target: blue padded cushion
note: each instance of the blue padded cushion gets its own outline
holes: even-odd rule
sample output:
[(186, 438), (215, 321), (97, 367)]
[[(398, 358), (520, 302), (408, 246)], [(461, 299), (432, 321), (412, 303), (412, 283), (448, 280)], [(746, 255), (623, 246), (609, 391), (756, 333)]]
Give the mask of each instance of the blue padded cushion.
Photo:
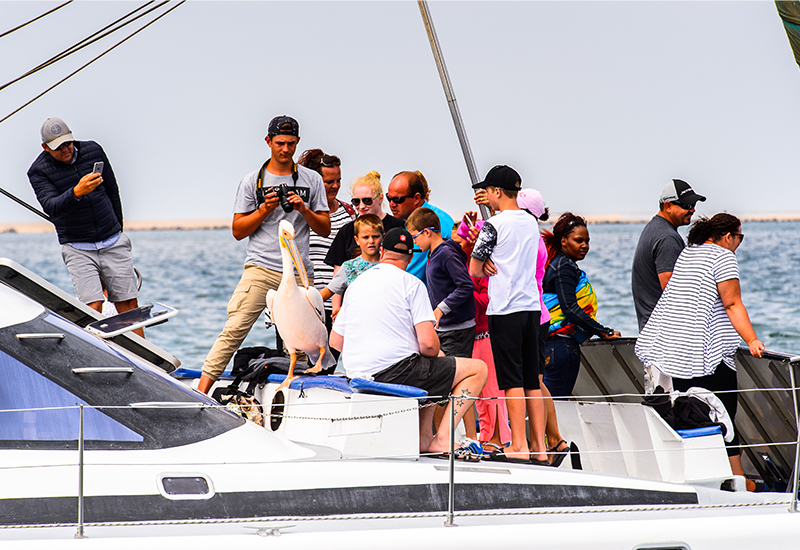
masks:
[[(180, 367), (173, 371), (170, 375), (176, 378), (192, 379), (196, 379), (200, 378), (202, 374), (202, 370), (192, 369), (188, 369)], [(220, 377), (220, 379), (234, 379), (235, 377), (231, 375), (229, 371), (224, 373)]]
[[(292, 389), (299, 390), (313, 388), (322, 388), (334, 390), (349, 394), (353, 392), (344, 377), (338, 376), (301, 376), (293, 380), (289, 386)], [(270, 374), (267, 380), (271, 383), (281, 383), (285, 380), (287, 375), (281, 374)]]
[(691, 429), (679, 430), (676, 431), (681, 437), (685, 439), (705, 436), (718, 434), (722, 434), (721, 426), (706, 426), (708, 427), (703, 427)]
[(366, 393), (404, 397), (424, 398), (428, 396), (427, 391), (416, 387), (397, 384), (382, 383), (358, 378), (354, 378), (350, 380), (350, 387), (359, 393)]

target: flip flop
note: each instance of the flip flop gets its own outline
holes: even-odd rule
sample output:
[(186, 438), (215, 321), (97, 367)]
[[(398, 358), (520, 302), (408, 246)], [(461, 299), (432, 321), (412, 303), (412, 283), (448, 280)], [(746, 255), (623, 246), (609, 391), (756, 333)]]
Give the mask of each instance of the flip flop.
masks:
[(493, 461), (510, 463), (519, 464), (524, 464), (528, 465), (532, 464), (530, 459), (515, 458), (508, 456), (502, 451), (494, 451), (489, 454), (486, 460)]

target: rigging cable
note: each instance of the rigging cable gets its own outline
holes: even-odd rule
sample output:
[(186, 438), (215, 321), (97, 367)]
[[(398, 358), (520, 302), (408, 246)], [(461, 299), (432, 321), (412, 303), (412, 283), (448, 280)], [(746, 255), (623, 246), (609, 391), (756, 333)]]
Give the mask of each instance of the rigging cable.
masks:
[(156, 0), (150, 0), (149, 2), (137, 8), (120, 18), (85, 38), (18, 77), (0, 86), (0, 91), (9, 86), (62, 59), (86, 47), (118, 30), (168, 3), (168, 0), (163, 2), (132, 19), (101, 35), (106, 30), (131, 16), (138, 11), (153, 3)]
[(71, 3), (74, 0), (67, 0), (66, 2), (40, 15), (29, 21), (7, 31), (1, 34), (0, 33), (0, 38), (2, 38), (44, 17), (58, 10)]
[(131, 38), (172, 11), (186, 2), (186, 0), (181, 0), (180, 2), (126, 37), (65, 77), (35, 97), (1, 119), (0, 123), (4, 122), (12, 116), (45, 95), (47, 93), (55, 88), (117, 47)]

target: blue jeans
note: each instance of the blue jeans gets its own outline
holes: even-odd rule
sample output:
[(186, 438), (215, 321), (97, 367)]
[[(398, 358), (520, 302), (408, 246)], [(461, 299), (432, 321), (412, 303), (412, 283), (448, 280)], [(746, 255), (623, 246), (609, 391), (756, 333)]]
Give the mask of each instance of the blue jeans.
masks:
[(543, 378), (545, 385), (553, 397), (564, 397), (571, 396), (580, 368), (580, 345), (574, 339), (556, 336), (547, 339), (545, 357), (545, 362)]

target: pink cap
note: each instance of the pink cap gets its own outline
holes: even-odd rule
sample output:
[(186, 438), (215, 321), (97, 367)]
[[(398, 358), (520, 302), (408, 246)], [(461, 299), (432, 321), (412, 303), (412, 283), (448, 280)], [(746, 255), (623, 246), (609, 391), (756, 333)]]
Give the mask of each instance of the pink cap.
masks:
[(520, 208), (525, 209), (538, 218), (544, 214), (545, 210), (545, 202), (540, 192), (534, 189), (523, 189), (518, 192), (517, 199), (517, 203)]

